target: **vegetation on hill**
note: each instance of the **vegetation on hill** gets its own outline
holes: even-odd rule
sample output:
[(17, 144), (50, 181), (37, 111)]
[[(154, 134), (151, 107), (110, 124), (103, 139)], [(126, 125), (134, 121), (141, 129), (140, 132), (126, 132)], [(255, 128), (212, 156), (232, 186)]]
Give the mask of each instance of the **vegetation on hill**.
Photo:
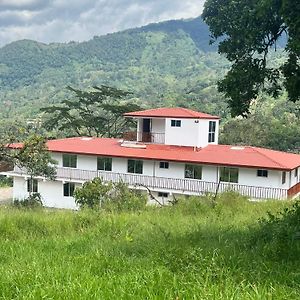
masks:
[[(135, 212), (112, 212), (83, 210), (79, 212), (41, 209), (28, 210), (0, 207), (0, 250), (1, 262), (0, 299), (39, 299), (43, 298), (64, 299), (255, 299), (298, 299), (300, 293), (298, 272), (299, 258), (299, 240), (295, 239), (296, 223), (299, 209), (286, 202), (269, 202), (253, 203), (232, 194), (226, 194), (217, 200), (217, 204), (213, 208), (209, 199), (203, 198), (180, 202), (174, 206), (161, 208), (151, 207)], [(276, 215), (285, 207), (290, 208), (292, 217)], [(267, 210), (274, 215), (271, 223), (266, 217)], [(266, 218), (265, 221), (258, 222), (258, 218)]]
[[(217, 81), (224, 77), (231, 64), (216, 52), (216, 46), (209, 46), (209, 29), (200, 18), (195, 19), (172, 21), (149, 25), (144, 27), (98, 37), (84, 43), (46, 44), (26, 40), (15, 42), (0, 48), (0, 106), (0, 126), (4, 127), (13, 122), (32, 129), (42, 134), (48, 134), (47, 130), (39, 128), (40, 121), (43, 117), (39, 109), (74, 99), (74, 95), (65, 87), (70, 86), (76, 89), (88, 91), (94, 86), (107, 85), (132, 92), (132, 99), (135, 104), (145, 108), (161, 106), (181, 106), (222, 116), (222, 126), (224, 134), (221, 140), (225, 142), (252, 144), (283, 150), (297, 151), (298, 143), (290, 138), (293, 130), (297, 130), (297, 119), (299, 115), (299, 103), (288, 105), (284, 94), (279, 101), (261, 95), (264, 111), (277, 125), (267, 126), (270, 130), (265, 130), (264, 123), (268, 120), (257, 110), (250, 108), (256, 115), (248, 119), (259, 121), (254, 124), (250, 121), (231, 118), (226, 99), (217, 90)], [(260, 131), (259, 139), (255, 140), (244, 135), (245, 124), (257, 127), (256, 131)], [(285, 59), (285, 54), (280, 50), (276, 53), (271, 53), (273, 64), (280, 65)], [(286, 106), (293, 126), (288, 127), (287, 119), (275, 112)], [(50, 137), (69, 135), (69, 132), (57, 132)], [(290, 132), (287, 137), (283, 134), (287, 127)], [(282, 133), (276, 139), (278, 131)]]

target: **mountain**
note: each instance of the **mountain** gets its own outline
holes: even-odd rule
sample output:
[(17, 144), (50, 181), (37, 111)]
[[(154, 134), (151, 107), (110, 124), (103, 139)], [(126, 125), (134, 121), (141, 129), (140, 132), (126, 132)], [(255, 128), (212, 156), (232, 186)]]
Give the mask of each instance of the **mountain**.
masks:
[(201, 18), (185, 20), (176, 20), (159, 23), (94, 38), (90, 41), (79, 43), (74, 42), (45, 44), (28, 40), (17, 41), (0, 48), (0, 102), (4, 108), (0, 114), (0, 117), (11, 117), (17, 113), (26, 117), (35, 116), (39, 108), (72, 96), (64, 89), (68, 85), (78, 88), (89, 88), (94, 85), (107, 84), (132, 91), (137, 100), (146, 106), (179, 104), (186, 105), (186, 98), (192, 99), (187, 106), (221, 114), (225, 109), (224, 105), (215, 105), (221, 96), (217, 94), (215, 87), (217, 79), (224, 74), (230, 65), (216, 53), (216, 46), (209, 46), (210, 35), (209, 30)]
[[(217, 91), (217, 81), (223, 77), (230, 67), (230, 63), (217, 53), (215, 45), (209, 45), (210, 35), (208, 28), (200, 18), (186, 20), (176, 20), (159, 23), (94, 38), (90, 41), (79, 43), (74, 42), (45, 44), (27, 40), (18, 41), (0, 48), (0, 128), (5, 128), (5, 123), (13, 121), (18, 124), (29, 123), (28, 119), (40, 117), (40, 108), (74, 97), (66, 88), (66, 86), (82, 89), (89, 89), (96, 85), (105, 84), (132, 91), (132, 100), (146, 108), (176, 105), (222, 116), (222, 121), (220, 141), (224, 143), (239, 144), (249, 144), (281, 150), (297, 151), (300, 147), (299, 107), (286, 100), (284, 93), (278, 101), (262, 94), (259, 100), (254, 102), (252, 115), (247, 119), (231, 119), (226, 100)], [(280, 64), (286, 59), (280, 50), (270, 58), (272, 64)]]

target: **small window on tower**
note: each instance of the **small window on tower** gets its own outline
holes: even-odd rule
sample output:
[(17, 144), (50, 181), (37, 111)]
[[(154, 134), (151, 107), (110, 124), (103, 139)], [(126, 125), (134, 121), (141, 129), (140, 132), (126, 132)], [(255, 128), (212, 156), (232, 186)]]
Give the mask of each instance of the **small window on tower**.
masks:
[(171, 120), (171, 127), (181, 127), (181, 120)]
[(285, 184), (286, 182), (286, 172), (282, 172), (282, 184)]
[(209, 129), (208, 142), (211, 143), (215, 142), (215, 138), (216, 126), (216, 121), (209, 121)]

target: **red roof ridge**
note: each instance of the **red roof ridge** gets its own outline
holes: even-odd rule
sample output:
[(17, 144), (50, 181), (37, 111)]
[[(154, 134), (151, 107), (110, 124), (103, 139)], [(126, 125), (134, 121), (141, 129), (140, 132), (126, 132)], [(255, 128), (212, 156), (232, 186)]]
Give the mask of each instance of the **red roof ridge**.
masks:
[(171, 117), (178, 118), (189, 118), (202, 119), (200, 118), (207, 119), (221, 119), (217, 116), (211, 115), (206, 113), (195, 111), (187, 108), (179, 107), (161, 107), (159, 108), (155, 108), (138, 111), (125, 113), (124, 116), (135, 117), (158, 117), (173, 118)]
[[(261, 152), (261, 148), (257, 147), (247, 146), (251, 148), (261, 155), (267, 158), (279, 166), (283, 168), (287, 168), (287, 166), (281, 164), (277, 161), (275, 159), (271, 158), (267, 155), (266, 154)], [(264, 150), (272, 151), (273, 152), (277, 152), (283, 154), (281, 153), (286, 153), (284, 152), (278, 151), (270, 149), (264, 148)]]

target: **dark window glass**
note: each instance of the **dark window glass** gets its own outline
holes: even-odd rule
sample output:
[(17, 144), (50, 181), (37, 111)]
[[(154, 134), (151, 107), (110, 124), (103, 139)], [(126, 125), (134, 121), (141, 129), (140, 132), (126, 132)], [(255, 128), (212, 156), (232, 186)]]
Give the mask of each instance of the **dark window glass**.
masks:
[(216, 126), (216, 121), (209, 121), (209, 127), (208, 142), (210, 143), (215, 142), (215, 138)]
[(158, 197), (167, 198), (169, 194), (167, 193), (162, 192), (158, 192)]
[(181, 120), (171, 120), (171, 127), (181, 127)]
[(143, 161), (139, 160), (128, 160), (128, 173), (144, 174), (143, 173)]
[(202, 178), (202, 166), (198, 165), (185, 164), (185, 178), (197, 179), (201, 180)]
[(112, 170), (112, 158), (106, 157), (98, 157), (97, 160), (97, 170), (113, 171)]
[(30, 179), (28, 180), (27, 181), (27, 191), (30, 193), (38, 193), (38, 180), (36, 179)]
[(68, 182), (69, 183), (65, 183), (63, 186), (63, 190), (64, 196), (68, 197), (72, 197), (74, 195), (75, 185), (74, 183)]
[(282, 184), (285, 184), (286, 182), (286, 172), (282, 172)]
[(238, 182), (238, 177), (239, 173), (238, 168), (222, 167), (220, 169), (220, 181), (225, 182), (239, 183)]
[(169, 169), (169, 162), (160, 162), (160, 168), (165, 169)]
[(257, 169), (257, 176), (260, 177), (268, 177), (268, 170), (259, 169), (258, 171)]
[(63, 167), (76, 168), (77, 168), (77, 155), (65, 154), (63, 154)]
[(295, 177), (298, 177), (298, 168), (296, 168), (295, 171)]

